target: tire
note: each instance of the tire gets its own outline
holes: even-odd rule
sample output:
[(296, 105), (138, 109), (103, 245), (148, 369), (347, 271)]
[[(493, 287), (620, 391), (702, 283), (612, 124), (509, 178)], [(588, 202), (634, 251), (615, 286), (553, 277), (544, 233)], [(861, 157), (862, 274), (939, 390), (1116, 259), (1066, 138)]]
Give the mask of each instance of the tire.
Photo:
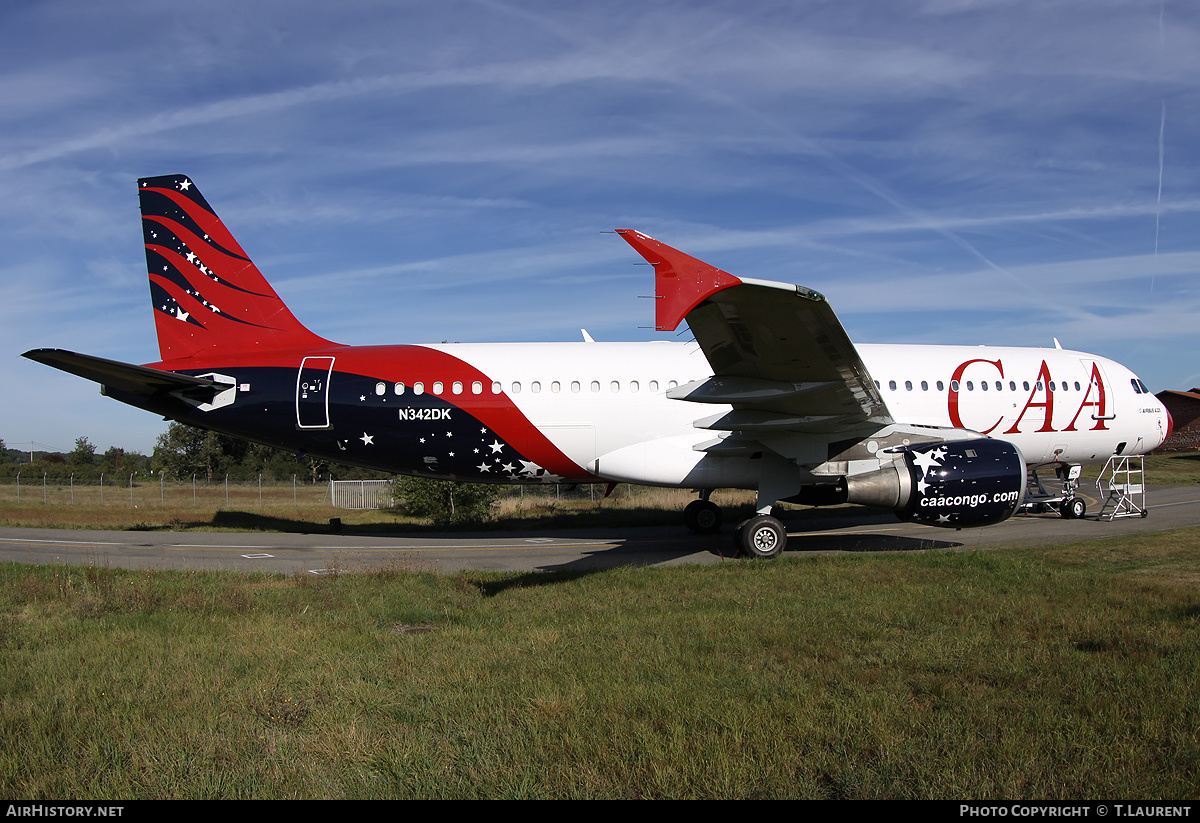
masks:
[(735, 545), (739, 554), (760, 559), (771, 559), (779, 555), (785, 548), (787, 537), (783, 524), (775, 518), (767, 515), (758, 515), (741, 523), (735, 533)]
[(694, 533), (708, 534), (715, 533), (720, 530), (723, 520), (722, 513), (720, 507), (710, 501), (702, 500), (694, 500), (685, 507), (684, 514), (685, 526)]
[(1086, 501), (1076, 496), (1066, 503), (1064, 510), (1064, 515), (1073, 519), (1080, 519), (1084, 517), (1086, 512)]

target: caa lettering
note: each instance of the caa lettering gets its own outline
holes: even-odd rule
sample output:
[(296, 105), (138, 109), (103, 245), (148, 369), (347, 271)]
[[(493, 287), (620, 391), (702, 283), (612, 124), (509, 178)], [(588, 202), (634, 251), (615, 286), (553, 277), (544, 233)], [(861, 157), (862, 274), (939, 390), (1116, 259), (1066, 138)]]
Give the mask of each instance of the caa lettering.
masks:
[[(1071, 395), (1049, 389), (1052, 382), (1049, 365), (1044, 359), (1024, 405), (1009, 428), (1004, 430), (1003, 434), (1016, 434), (1040, 424), (1036, 432), (1076, 431), (1080, 420), (1094, 419), (1093, 431), (1107, 431), (1108, 392), (1097, 363), (1091, 363), (1091, 372), (1086, 391), (1070, 422), (1062, 430), (1053, 427), (1055, 397), (1059, 396), (1060, 406)], [(1002, 359), (990, 360), (981, 358), (964, 361), (953, 371), (948, 398), (948, 410), (950, 421), (955, 427), (973, 429), (989, 435), (1004, 423), (1003, 416), (984, 428), (975, 420), (973, 426), (963, 422), (960, 404), (960, 391), (966, 369), (975, 364), (986, 364), (1001, 381), (1005, 376)], [(1085, 408), (1093, 410), (1091, 417), (1084, 417)]]

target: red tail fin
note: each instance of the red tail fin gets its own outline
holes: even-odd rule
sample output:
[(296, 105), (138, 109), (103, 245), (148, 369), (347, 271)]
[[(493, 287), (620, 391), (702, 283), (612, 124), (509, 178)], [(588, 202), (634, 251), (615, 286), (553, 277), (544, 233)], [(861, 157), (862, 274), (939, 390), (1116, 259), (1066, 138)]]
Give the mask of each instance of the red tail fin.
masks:
[(161, 356), (164, 361), (203, 355), (241, 353), (257, 350), (313, 349), (336, 345), (310, 332), (292, 314), (231, 235), (192, 182), (182, 174), (139, 179), (140, 202), (150, 287)]

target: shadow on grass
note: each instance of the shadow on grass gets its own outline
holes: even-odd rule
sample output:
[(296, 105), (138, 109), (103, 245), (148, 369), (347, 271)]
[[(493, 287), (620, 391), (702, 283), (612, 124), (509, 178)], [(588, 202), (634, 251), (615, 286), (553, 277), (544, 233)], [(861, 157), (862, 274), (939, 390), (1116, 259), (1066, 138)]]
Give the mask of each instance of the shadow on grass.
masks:
[(875, 552), (903, 552), (958, 548), (964, 545), (959, 542), (865, 533), (861, 534), (849, 534), (825, 535), (818, 532), (789, 536), (787, 552), (813, 552), (824, 551), (854, 553)]
[[(584, 576), (618, 568), (657, 565), (707, 552), (711, 557), (747, 563), (770, 563), (779, 561), (737, 557), (734, 550), (731, 527), (727, 526), (721, 533), (713, 535), (696, 535), (694, 539), (683, 543), (654, 536), (632, 536), (616, 546), (586, 553), (567, 562), (542, 566), (537, 570), (498, 580), (487, 580), (479, 584), (482, 593), (489, 597), (514, 588), (554, 585), (575, 580)], [(963, 544), (956, 541), (882, 534), (861, 533), (798, 532), (790, 531), (788, 544), (782, 558), (802, 558), (824, 553), (912, 552), (960, 548)]]

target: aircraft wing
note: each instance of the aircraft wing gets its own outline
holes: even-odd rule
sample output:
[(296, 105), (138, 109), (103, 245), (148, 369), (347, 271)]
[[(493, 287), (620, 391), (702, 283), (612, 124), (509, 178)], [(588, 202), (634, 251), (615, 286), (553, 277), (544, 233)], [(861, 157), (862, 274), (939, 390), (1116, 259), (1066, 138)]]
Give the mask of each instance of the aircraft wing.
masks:
[(696, 427), (760, 437), (775, 433), (838, 435), (847, 438), (872, 432), (893, 422), (882, 396), (862, 360), (824, 296), (802, 286), (736, 277), (633, 230), (617, 232), (656, 269), (656, 325), (659, 330), (673, 330), (685, 319), (714, 371), (714, 377), (670, 390), (670, 398), (733, 406), (733, 410), (696, 421)]
[(125, 363), (59, 349), (35, 349), (22, 354), (27, 358), (99, 383), (106, 389), (113, 389), (137, 396), (148, 397), (163, 393), (176, 392), (200, 401), (210, 399), (215, 392), (229, 387), (214, 380)]

